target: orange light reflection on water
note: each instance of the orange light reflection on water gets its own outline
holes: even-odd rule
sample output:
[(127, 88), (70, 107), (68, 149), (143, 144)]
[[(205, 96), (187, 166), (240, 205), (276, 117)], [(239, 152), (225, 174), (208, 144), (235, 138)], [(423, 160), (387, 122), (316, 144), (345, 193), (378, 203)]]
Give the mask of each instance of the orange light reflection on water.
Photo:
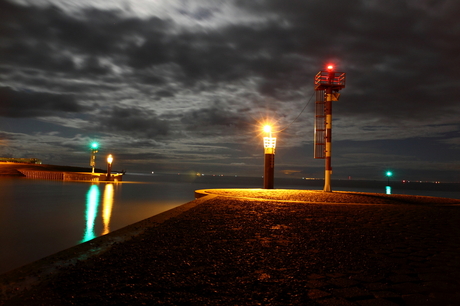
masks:
[(113, 184), (106, 184), (104, 192), (103, 207), (103, 219), (104, 229), (102, 233), (102, 235), (104, 235), (110, 232), (110, 220), (113, 206), (114, 194), (114, 188)]

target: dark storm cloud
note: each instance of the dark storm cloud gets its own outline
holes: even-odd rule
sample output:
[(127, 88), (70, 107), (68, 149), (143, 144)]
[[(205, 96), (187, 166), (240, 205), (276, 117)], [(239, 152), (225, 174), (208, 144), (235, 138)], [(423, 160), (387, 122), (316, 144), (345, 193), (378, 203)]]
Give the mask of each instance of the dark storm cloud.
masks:
[(227, 134), (222, 134), (223, 131), (231, 131), (235, 132), (242, 131), (247, 131), (250, 121), (241, 113), (230, 108), (222, 103), (216, 102), (211, 106), (186, 112), (182, 115), (181, 122), (186, 125), (188, 131), (198, 131), (203, 134), (208, 135), (229, 135)]
[[(289, 92), (310, 86), (314, 74), (330, 60), (334, 61), (348, 73), (347, 93), (350, 113), (366, 115), (373, 112), (386, 116), (404, 113), (401, 105), (418, 106), (414, 111), (424, 118), (431, 112), (424, 108), (437, 99), (443, 99), (443, 109), (456, 103), (454, 97), (459, 90), (456, 68), (460, 60), (456, 55), (460, 51), (459, 32), (455, 27), (455, 12), (460, 12), (459, 5), (441, 9), (442, 1), (431, 4), (403, 1), (317, 1), (240, 1), (237, 5), (255, 15), (277, 17), (253, 24), (232, 24), (213, 30), (200, 31), (183, 29), (178, 31), (172, 20), (127, 18), (117, 11), (86, 10), (76, 16), (68, 16), (53, 6), (42, 8), (24, 7), (4, 2), (1, 17), (5, 19), (2, 31), (6, 42), (3, 46), (2, 60), (11, 64), (93, 74), (106, 74), (110, 71), (96, 58), (105, 56), (136, 69), (137, 80), (154, 85), (164, 83), (164, 73), (151, 72), (150, 68), (168, 65), (176, 67), (171, 76), (172, 80), (193, 87), (203, 80), (213, 83), (238, 81), (253, 76), (260, 77), (259, 90), (261, 94), (283, 100), (290, 99)], [(71, 58), (72, 53), (83, 56), (82, 63), (77, 66)], [(442, 88), (429, 87), (433, 82), (438, 83)]]
[(0, 132), (0, 142), (2, 142), (6, 140), (15, 140), (17, 138), (14, 134), (10, 133), (6, 133)]
[[(168, 22), (153, 18), (146, 20), (119, 17), (120, 12), (89, 9), (74, 16), (70, 16), (54, 6), (40, 7), (27, 7), (3, 1), (0, 5), (0, 17), (2, 21), (0, 31), (2, 42), (0, 49), (2, 57), (0, 61), (12, 66), (44, 69), (48, 71), (94, 73), (99, 74), (109, 72), (96, 58), (99, 57), (116, 57), (124, 52), (127, 44), (134, 43), (133, 39), (138, 33), (141, 37), (147, 33), (161, 40), (163, 30)], [(154, 52), (162, 52), (163, 48), (158, 48), (158, 44), (154, 42), (144, 48), (157, 47), (147, 51), (158, 57)], [(73, 56), (82, 56), (81, 66), (75, 63)], [(142, 57), (142, 48), (139, 52), (133, 55), (131, 62), (135, 63), (136, 56)]]
[(51, 72), (64, 72), (77, 76), (94, 76), (107, 74), (111, 71), (101, 63), (100, 59), (107, 58), (121, 65), (126, 65), (136, 70), (136, 81), (151, 84), (161, 84), (165, 82), (161, 74), (152, 72), (150, 68), (165, 65), (174, 66), (178, 68), (172, 77), (177, 81), (192, 86), (201, 80), (224, 81), (238, 79), (248, 73), (244, 68), (244, 57), (239, 56), (239, 51), (228, 45), (228, 41), (219, 31), (206, 33), (182, 30), (172, 34), (172, 30), (176, 27), (171, 20), (155, 18), (142, 19), (122, 17), (120, 12), (88, 9), (74, 16), (70, 16), (54, 6), (40, 7), (26, 7), (3, 1), (0, 7), (0, 16), (3, 20), (0, 30), (3, 42), (0, 46), (1, 61), (16, 70), (34, 68)]
[(159, 99), (165, 98), (174, 97), (174, 93), (170, 90), (162, 89), (164, 90), (160, 90), (155, 93), (156, 98)]
[(0, 8), (0, 18), (2, 21), (0, 29), (0, 35), (2, 42), (1, 47), (1, 63), (13, 66), (26, 67), (38, 67), (50, 70), (67, 71), (73, 68), (73, 63), (68, 57), (64, 57), (56, 54), (51, 33), (54, 27), (48, 18), (51, 17), (50, 10), (44, 10), (16, 5), (7, 1), (2, 1)]
[(149, 138), (154, 137), (162, 138), (168, 135), (170, 129), (168, 122), (159, 118), (154, 112), (147, 110), (143, 110), (132, 107), (122, 107), (114, 106), (109, 112), (100, 114), (96, 120), (95, 126), (93, 127), (106, 132), (118, 132), (122, 134), (143, 138), (145, 137)]
[(17, 118), (24, 117), (51, 116), (64, 112), (65, 113), (78, 113), (88, 110), (88, 108), (81, 105), (76, 101), (75, 97), (68, 95), (40, 92), (36, 92), (28, 90), (17, 91), (9, 87), (0, 87), (0, 116), (7, 117), (13, 117)]
[(174, 157), (167, 155), (155, 153), (137, 153), (133, 154), (128, 152), (121, 154), (117, 154), (117, 158), (124, 161), (139, 160), (147, 160), (151, 162), (154, 161), (160, 161), (170, 159), (174, 159)]
[[(457, 98), (460, 93), (460, 81), (456, 68), (460, 60), (460, 30), (455, 25), (460, 12), (460, 5), (446, 1), (431, 2), (389, 1), (267, 1), (251, 2), (241, 1), (240, 4), (255, 14), (271, 13), (276, 12), (280, 21), (288, 24), (284, 29), (280, 27), (271, 38), (278, 54), (291, 54), (296, 53), (311, 58), (311, 62), (303, 68), (312, 72), (313, 63), (319, 68), (328, 61), (337, 62), (339, 70), (345, 70), (348, 75), (348, 84), (343, 93), (347, 100), (347, 108), (341, 109), (346, 115), (354, 115), (358, 114), (407, 119), (409, 110), (411, 118), (428, 120), (433, 114), (440, 116), (448, 109), (458, 104)], [(272, 78), (268, 85), (260, 88), (274, 91), (287, 85), (280, 78)], [(441, 99), (442, 104), (437, 104), (437, 109), (432, 106)], [(296, 71), (287, 69), (286, 76)], [(311, 77), (303, 81), (310, 83)], [(276, 38), (278, 32), (285, 32)], [(434, 83), (440, 87), (433, 88)]]
[[(282, 49), (290, 43), (285, 41), (289, 35), (287, 31), (279, 28), (277, 24), (270, 22), (254, 29), (250, 26), (230, 25), (214, 31), (198, 32), (184, 31), (174, 36), (169, 36), (168, 40), (159, 46), (155, 45), (156, 49), (163, 49), (161, 56), (149, 50), (153, 49), (151, 44), (157, 44), (159, 39), (150, 36), (148, 41), (141, 46), (132, 46), (130, 58), (135, 60), (137, 65), (144, 67), (154, 65), (159, 61), (176, 65), (181, 71), (175, 75), (179, 81), (188, 86), (194, 86), (200, 81), (205, 81), (213, 83), (222, 83), (238, 81), (253, 76), (261, 77), (268, 82), (275, 80), (279, 82), (275, 85), (286, 88), (290, 86), (298, 88), (304, 84), (303, 80), (306, 76), (299, 64), (299, 59), (293, 58), (293, 54)], [(276, 46), (277, 42), (283, 46)], [(146, 48), (145, 52), (139, 52)]]

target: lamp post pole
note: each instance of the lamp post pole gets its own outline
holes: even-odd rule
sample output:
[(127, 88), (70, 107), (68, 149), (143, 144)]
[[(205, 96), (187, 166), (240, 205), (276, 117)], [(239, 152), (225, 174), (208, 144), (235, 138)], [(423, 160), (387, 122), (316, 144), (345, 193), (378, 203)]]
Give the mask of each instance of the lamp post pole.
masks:
[(92, 173), (96, 172), (95, 171), (95, 166), (96, 154), (98, 151), (98, 144), (97, 142), (93, 142), (91, 145), (91, 150), (90, 165), (92, 168)]
[[(326, 89), (326, 98), (324, 111), (325, 113), (325, 126), (326, 130), (325, 139), (325, 179), (324, 192), (331, 192), (331, 184), (332, 166), (331, 162), (332, 136), (332, 87), (328, 86)], [(331, 77), (329, 74), (328, 81), (331, 84)]]
[(107, 160), (107, 180), (109, 181), (113, 180), (111, 178), (111, 171), (113, 159), (113, 157), (110, 153), (110, 155), (108, 155)]
[(274, 189), (274, 163), (276, 143), (276, 138), (272, 137), (271, 126), (264, 126), (264, 131), (269, 135), (266, 137), (264, 137), (264, 189)]
[(391, 171), (387, 171), (386, 173), (387, 179), (387, 186), (390, 186), (390, 177), (392, 176), (392, 172)]
[(387, 179), (386, 194), (392, 194), (390, 182), (390, 177), (391, 177), (393, 173), (391, 171), (387, 171), (386, 173)]

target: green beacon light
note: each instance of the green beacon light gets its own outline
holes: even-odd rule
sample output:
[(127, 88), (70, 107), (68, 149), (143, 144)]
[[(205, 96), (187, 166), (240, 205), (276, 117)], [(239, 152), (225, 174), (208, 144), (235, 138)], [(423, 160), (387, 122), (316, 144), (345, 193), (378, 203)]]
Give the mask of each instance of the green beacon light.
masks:
[[(388, 171), (386, 172), (387, 180), (387, 185), (389, 188), (390, 184), (390, 177), (394, 174), (390, 171)], [(387, 193), (388, 195), (388, 191), (387, 189)], [(391, 191), (390, 192), (391, 194)]]
[(90, 146), (91, 151), (90, 164), (90, 165), (92, 169), (92, 173), (94, 173), (95, 166), (96, 164), (95, 159), (96, 161), (96, 153), (98, 153), (98, 148), (99, 144), (96, 142), (92, 142)]

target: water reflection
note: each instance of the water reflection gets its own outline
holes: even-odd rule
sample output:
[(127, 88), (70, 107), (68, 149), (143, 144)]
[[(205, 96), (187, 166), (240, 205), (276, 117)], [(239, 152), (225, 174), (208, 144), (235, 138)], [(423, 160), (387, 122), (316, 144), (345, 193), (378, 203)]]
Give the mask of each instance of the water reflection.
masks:
[[(97, 237), (98, 236), (95, 231), (95, 225), (97, 217), (99, 204), (100, 204), (100, 190), (98, 185), (92, 184), (87, 193), (86, 200), (86, 212), (85, 216), (86, 220), (86, 225), (85, 232), (83, 238), (80, 242), (82, 243), (88, 241)], [(103, 197), (102, 219), (104, 228), (103, 227), (102, 235), (109, 233), (110, 229), (110, 221), (112, 212), (114, 196), (114, 185), (109, 183), (105, 185)]]
[(391, 193), (392, 195), (392, 187), (390, 186), (386, 186), (386, 194), (390, 195)]
[(103, 219), (104, 229), (102, 233), (102, 235), (109, 233), (110, 229), (109, 225), (112, 211), (114, 196), (114, 188), (113, 184), (106, 184), (104, 192), (103, 209)]
[(83, 243), (96, 237), (94, 230), (95, 220), (97, 215), (97, 211), (99, 204), (100, 193), (98, 185), (91, 185), (87, 193), (86, 202), (86, 228), (84, 236), (81, 242)]

